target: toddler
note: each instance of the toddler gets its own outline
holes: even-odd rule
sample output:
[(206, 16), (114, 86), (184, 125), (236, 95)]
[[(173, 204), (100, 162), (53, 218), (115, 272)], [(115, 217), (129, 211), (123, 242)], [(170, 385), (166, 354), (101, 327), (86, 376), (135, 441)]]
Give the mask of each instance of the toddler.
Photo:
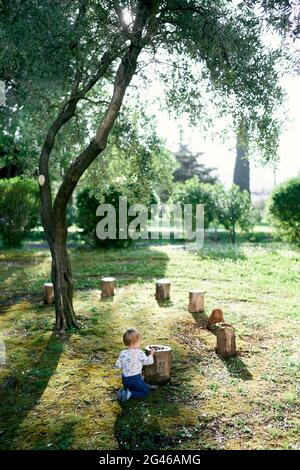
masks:
[(122, 350), (115, 365), (118, 368), (122, 370), (122, 382), (124, 387), (118, 391), (117, 398), (121, 401), (125, 401), (130, 398), (139, 398), (146, 397), (149, 393), (149, 385), (144, 382), (141, 374), (143, 366), (153, 364), (154, 360), (153, 356), (155, 351), (152, 349), (148, 357), (140, 348), (142, 340), (142, 336), (136, 328), (126, 330), (123, 336), (123, 341), (127, 349)]

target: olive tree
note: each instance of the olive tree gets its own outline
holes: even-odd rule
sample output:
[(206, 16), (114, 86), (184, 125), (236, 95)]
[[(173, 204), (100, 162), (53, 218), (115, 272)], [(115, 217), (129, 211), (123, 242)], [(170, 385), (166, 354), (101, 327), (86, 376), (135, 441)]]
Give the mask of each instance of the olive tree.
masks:
[[(96, 158), (105, 166), (105, 150), (116, 121), (122, 109), (124, 98), (130, 84), (139, 89), (140, 99), (146, 106), (148, 91), (144, 81), (149, 79), (153, 70), (165, 88), (168, 105), (180, 112), (185, 111), (199, 116), (206, 114), (198, 86), (204, 84), (208, 93), (218, 97), (218, 108), (230, 113), (236, 121), (242, 110), (249, 124), (249, 137), (257, 140), (263, 151), (277, 148), (278, 126), (272, 117), (274, 108), (280, 102), (281, 96), (276, 65), (281, 52), (268, 50), (260, 41), (264, 22), (250, 11), (236, 7), (236, 2), (219, 0), (213, 2), (206, 0), (100, 0), (12, 0), (0, 2), (0, 79), (6, 83), (8, 110), (0, 111), (8, 121), (26, 110), (30, 115), (28, 130), (36, 133), (40, 151), (38, 169), (40, 188), (42, 222), (52, 257), (52, 278), (55, 294), (56, 326), (58, 330), (78, 326), (73, 306), (73, 282), (70, 262), (66, 247), (67, 235), (66, 211), (68, 203), (79, 180)], [(77, 154), (73, 159), (68, 154), (68, 142), (84, 110), (90, 116), (83, 139), (74, 143)], [(66, 163), (58, 189), (54, 192), (53, 173), (62, 146), (65, 150), (64, 156)], [(10, 97), (15, 104), (9, 107)]]

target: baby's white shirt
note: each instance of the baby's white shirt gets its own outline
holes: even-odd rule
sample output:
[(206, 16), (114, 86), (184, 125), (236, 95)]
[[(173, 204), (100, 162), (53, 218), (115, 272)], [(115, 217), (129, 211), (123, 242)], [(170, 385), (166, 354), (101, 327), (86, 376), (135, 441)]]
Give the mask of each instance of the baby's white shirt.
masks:
[(136, 375), (141, 374), (143, 366), (146, 365), (150, 365), (154, 363), (154, 359), (152, 354), (148, 356), (140, 349), (126, 349), (121, 351), (119, 357), (116, 362), (115, 367), (116, 367), (122, 370), (122, 374), (126, 377), (132, 376)]

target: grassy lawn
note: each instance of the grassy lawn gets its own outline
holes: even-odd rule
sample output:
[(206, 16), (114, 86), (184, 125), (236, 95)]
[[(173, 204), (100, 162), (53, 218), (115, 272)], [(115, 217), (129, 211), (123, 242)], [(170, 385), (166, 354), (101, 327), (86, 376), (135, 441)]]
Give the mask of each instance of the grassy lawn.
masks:
[[(300, 253), (273, 239), (270, 233), (257, 233), (250, 240), (241, 238), (235, 249), (226, 244), (225, 238), (218, 242), (208, 241), (201, 252), (189, 252), (178, 245), (158, 244), (138, 244), (126, 250), (94, 250), (78, 246), (70, 249), (76, 286), (75, 307), (82, 326), (82, 330), (57, 337), (52, 332), (54, 308), (41, 304), (41, 285), (49, 279), (50, 259), (48, 251), (35, 241), (26, 250), (0, 251), (0, 336), (5, 342), (8, 361), (0, 370), (0, 449), (7, 449), (248, 449), (299, 449), (300, 417), (299, 395), (300, 361)], [(112, 367), (122, 346), (123, 329), (131, 326), (139, 328), (144, 333), (144, 345), (155, 342), (170, 345), (174, 351), (171, 383), (152, 392), (148, 399), (141, 401), (130, 400), (122, 408), (116, 400), (115, 393), (120, 385), (119, 372)], [(238, 357), (225, 361), (215, 354), (215, 336), (205, 329), (206, 318), (216, 306), (224, 310), (226, 320), (237, 328)], [(205, 313), (194, 315), (187, 313), (188, 290), (199, 287), (207, 291)], [(170, 276), (172, 301), (167, 307), (159, 307), (154, 299), (155, 279)], [(114, 301), (100, 301), (100, 277), (104, 275), (114, 275), (119, 282)]]

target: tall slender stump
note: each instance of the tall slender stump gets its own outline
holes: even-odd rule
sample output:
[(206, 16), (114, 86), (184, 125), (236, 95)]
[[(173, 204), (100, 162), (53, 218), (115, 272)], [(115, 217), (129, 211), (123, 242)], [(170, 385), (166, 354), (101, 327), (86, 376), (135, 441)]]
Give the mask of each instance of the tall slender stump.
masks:
[(217, 340), (216, 353), (225, 358), (236, 356), (236, 345), (235, 328), (231, 325), (227, 323), (223, 322), (224, 323), (216, 323), (216, 336)]

